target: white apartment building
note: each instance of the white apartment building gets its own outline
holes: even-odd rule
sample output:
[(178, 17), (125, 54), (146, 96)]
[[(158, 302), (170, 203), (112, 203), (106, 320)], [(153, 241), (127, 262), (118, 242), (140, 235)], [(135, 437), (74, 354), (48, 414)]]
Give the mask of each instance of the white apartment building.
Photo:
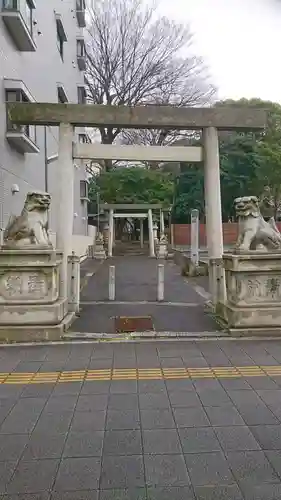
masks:
[[(56, 214), (58, 207), (56, 192), (56, 177), (59, 166), (56, 157), (58, 150), (58, 128), (25, 126), (11, 128), (7, 120), (5, 102), (10, 101), (21, 101), (85, 103), (86, 97), (84, 82), (84, 73), (86, 66), (84, 34), (85, 20), (85, 0), (0, 0), (0, 229), (5, 228), (10, 214), (20, 214), (27, 191), (34, 189), (48, 191), (52, 196), (52, 206), (50, 212), (50, 232), (56, 233)], [(81, 238), (86, 244), (88, 231), (87, 210), (87, 187), (85, 167), (82, 163), (74, 165), (75, 173), (75, 182), (73, 224), (74, 239)], [(77, 140), (85, 141), (87, 137), (84, 130), (76, 129)]]

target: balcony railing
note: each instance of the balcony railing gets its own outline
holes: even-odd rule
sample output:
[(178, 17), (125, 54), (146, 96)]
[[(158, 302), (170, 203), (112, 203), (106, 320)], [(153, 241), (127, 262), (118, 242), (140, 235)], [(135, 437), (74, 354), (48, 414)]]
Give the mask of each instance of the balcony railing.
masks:
[(21, 51), (27, 51), (31, 52), (36, 50), (36, 46), (33, 39), (33, 10), (35, 5), (33, 0), (2, 0), (2, 9), (1, 16), (7, 28), (17, 47)]
[[(36, 143), (37, 142), (36, 131), (36, 126), (32, 125), (17, 125), (11, 122), (7, 112), (6, 121), (6, 138), (12, 147), (22, 154), (27, 153), (38, 153), (39, 149)], [(22, 80), (4, 79), (5, 97), (7, 102), (32, 102), (35, 100)]]
[(35, 126), (23, 125), (16, 126), (8, 124), (7, 127), (6, 138), (12, 147), (16, 149), (19, 152), (23, 154), (28, 153), (38, 153), (39, 149), (36, 143), (36, 130)]

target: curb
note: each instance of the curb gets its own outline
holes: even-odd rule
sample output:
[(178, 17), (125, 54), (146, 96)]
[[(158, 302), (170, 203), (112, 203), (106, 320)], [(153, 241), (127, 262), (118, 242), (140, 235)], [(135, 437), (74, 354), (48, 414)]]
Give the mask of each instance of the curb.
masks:
[(82, 292), (82, 291), (88, 283), (90, 278), (95, 275), (100, 268), (101, 266), (105, 261), (106, 260), (101, 260), (97, 266), (97, 267), (94, 271), (87, 275), (87, 272), (85, 275), (83, 279), (81, 279), (80, 286), (80, 292)]
[(145, 332), (136, 332), (120, 334), (99, 333), (81, 332), (74, 332), (66, 333), (62, 336), (64, 340), (91, 340), (120, 341), (124, 340), (128, 341), (133, 340), (155, 340), (178, 339), (205, 339), (214, 338), (218, 340), (222, 338), (228, 338), (228, 336), (222, 335), (219, 331), (211, 332), (207, 331), (201, 332), (162, 332), (149, 331)]

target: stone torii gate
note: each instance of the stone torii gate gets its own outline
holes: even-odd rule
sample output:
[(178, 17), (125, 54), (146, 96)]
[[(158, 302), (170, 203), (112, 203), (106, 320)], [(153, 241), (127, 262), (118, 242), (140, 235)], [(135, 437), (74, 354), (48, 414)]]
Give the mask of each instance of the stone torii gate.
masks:
[[(159, 212), (160, 218), (160, 235), (164, 235), (165, 228), (164, 225), (164, 211), (161, 204), (137, 204), (133, 203), (113, 204), (101, 204), (100, 208), (108, 213), (109, 217), (108, 238), (108, 256), (112, 257), (115, 235), (115, 220), (119, 218), (134, 218), (140, 220), (140, 245), (143, 249), (144, 242), (143, 225), (144, 219), (148, 219), (149, 247), (149, 251), (150, 257), (155, 257), (154, 233), (153, 218), (153, 212)], [(130, 212), (123, 212), (128, 211)]]
[[(58, 201), (59, 205), (58, 216), (57, 247), (64, 252), (60, 276), (60, 295), (67, 298), (67, 259), (71, 252), (71, 246), (73, 215), (73, 189), (74, 181), (73, 158), (92, 159), (144, 159), (162, 161), (204, 161), (207, 242), (209, 259), (210, 289), (213, 303), (223, 299), (225, 282), (222, 262), (223, 246), (223, 239), (221, 205), (219, 149), (218, 131), (229, 131), (264, 130), (267, 120), (267, 113), (264, 109), (223, 107), (213, 108), (179, 108), (171, 106), (116, 106), (42, 103), (7, 103), (8, 120), (17, 125), (59, 126), (58, 183)], [(73, 147), (74, 126), (81, 127), (101, 127), (178, 130), (203, 130), (203, 147), (141, 147), (134, 146), (124, 147), (93, 144), (78, 144)]]

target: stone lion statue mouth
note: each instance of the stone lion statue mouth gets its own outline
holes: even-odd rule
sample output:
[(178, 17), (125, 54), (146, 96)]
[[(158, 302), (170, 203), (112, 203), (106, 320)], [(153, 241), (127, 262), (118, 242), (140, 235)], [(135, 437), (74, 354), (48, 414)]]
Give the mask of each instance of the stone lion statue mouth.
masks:
[(259, 201), (258, 197), (254, 196), (249, 196), (245, 197), (241, 197), (234, 199), (234, 203), (236, 214), (239, 217), (246, 217), (250, 215), (254, 217), (258, 217), (260, 215)]
[(28, 211), (41, 210), (45, 211), (49, 209), (51, 201), (51, 196), (47, 193), (33, 192), (29, 192), (26, 197), (25, 203), (24, 205), (24, 209)]
[(22, 212), (19, 216), (11, 216), (4, 233), (4, 247), (9, 248), (27, 248), (29, 247), (34, 248), (38, 247), (43, 248), (52, 248), (48, 233), (48, 210), (50, 206), (51, 200), (50, 194), (39, 191), (32, 191), (27, 194)]
[(247, 196), (236, 198), (234, 201), (235, 211), (238, 218), (238, 237), (235, 248), (241, 251), (258, 250), (262, 250), (266, 251), (273, 250), (281, 249), (281, 235), (277, 227), (273, 216), (267, 223), (264, 219), (260, 211), (260, 202), (258, 196)]

